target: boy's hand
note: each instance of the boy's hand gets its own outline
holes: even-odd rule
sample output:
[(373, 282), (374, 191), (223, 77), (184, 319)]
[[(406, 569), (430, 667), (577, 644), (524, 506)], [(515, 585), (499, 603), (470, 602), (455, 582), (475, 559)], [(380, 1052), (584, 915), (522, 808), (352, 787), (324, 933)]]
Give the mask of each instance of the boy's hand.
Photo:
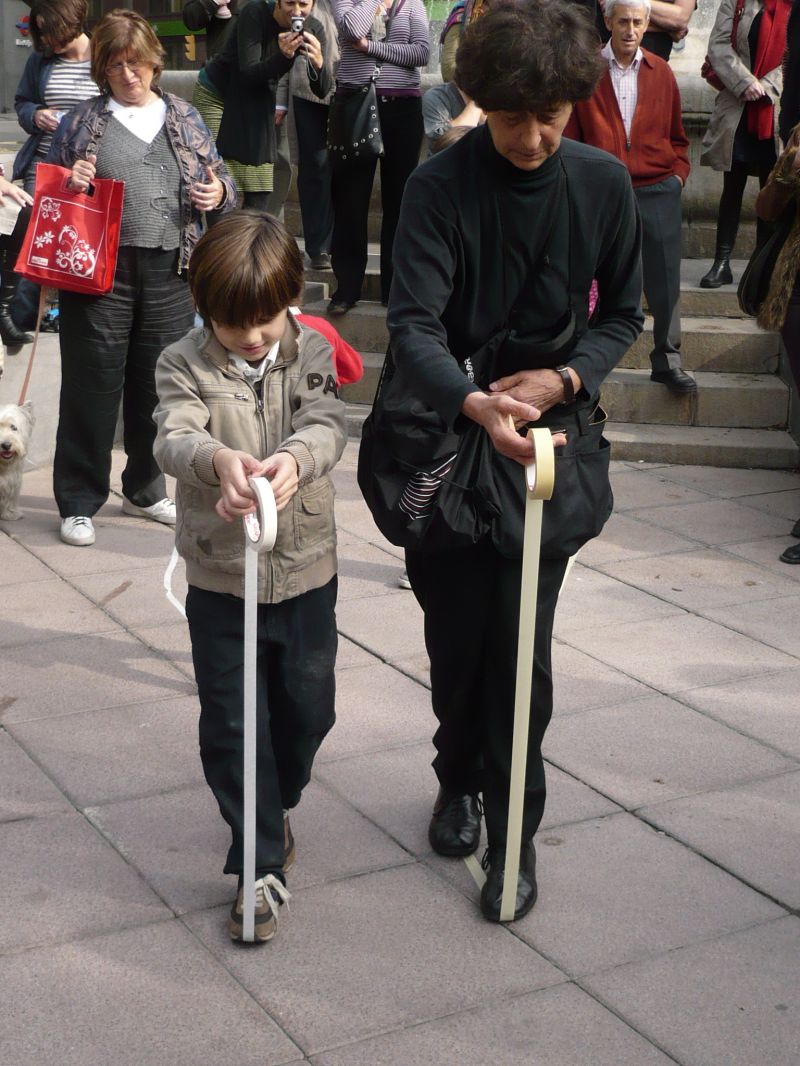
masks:
[(232, 522), (256, 510), (256, 503), (248, 481), (249, 477), (262, 475), (265, 464), (248, 453), (226, 448), (222, 448), (215, 453), (213, 459), (214, 468), (220, 480), (221, 497), (216, 506), (217, 513), (226, 521)]
[(291, 500), (297, 491), (299, 480), (298, 466), (294, 456), (287, 452), (277, 452), (263, 463), (263, 475), (269, 478), (275, 499), (277, 510), (282, 510)]

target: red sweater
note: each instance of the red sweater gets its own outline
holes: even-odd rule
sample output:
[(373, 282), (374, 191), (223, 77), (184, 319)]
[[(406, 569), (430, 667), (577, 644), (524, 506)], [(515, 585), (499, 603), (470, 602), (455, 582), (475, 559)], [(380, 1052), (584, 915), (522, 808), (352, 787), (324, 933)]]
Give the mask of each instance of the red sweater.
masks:
[(649, 52), (643, 51), (638, 76), (638, 97), (628, 141), (609, 71), (605, 71), (593, 95), (589, 100), (577, 102), (564, 132), (565, 136), (605, 150), (623, 162), (629, 171), (634, 187), (654, 184), (676, 174), (685, 186), (690, 169), (688, 154), (689, 142), (683, 127), (680, 92), (673, 73), (666, 62)]

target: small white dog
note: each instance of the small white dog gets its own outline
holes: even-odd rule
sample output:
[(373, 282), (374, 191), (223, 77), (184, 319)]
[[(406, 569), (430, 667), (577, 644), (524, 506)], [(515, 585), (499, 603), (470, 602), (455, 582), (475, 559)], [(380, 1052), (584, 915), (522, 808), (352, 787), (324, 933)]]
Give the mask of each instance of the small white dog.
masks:
[(15, 520), (23, 517), (17, 507), (22, 481), (23, 466), (34, 423), (33, 407), (29, 401), (20, 406), (14, 405), (0, 405), (0, 520)]

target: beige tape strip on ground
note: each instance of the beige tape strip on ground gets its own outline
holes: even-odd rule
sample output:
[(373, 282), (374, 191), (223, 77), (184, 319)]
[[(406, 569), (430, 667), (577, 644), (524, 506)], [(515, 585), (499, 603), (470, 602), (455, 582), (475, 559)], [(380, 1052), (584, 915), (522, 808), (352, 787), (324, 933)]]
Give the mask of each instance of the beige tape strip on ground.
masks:
[(243, 924), (243, 941), (254, 942), (255, 906), (255, 839), (257, 659), (258, 558), (259, 553), (273, 549), (277, 533), (277, 513), (274, 496), (269, 481), (265, 478), (250, 478), (250, 483), (256, 495), (257, 512), (244, 517), (245, 541), (244, 666), (244, 787)]
[[(504, 883), (500, 921), (512, 921), (514, 916), (519, 868), (529, 727), (537, 600), (543, 502), (552, 498), (555, 475), (555, 454), (550, 430), (542, 428), (529, 429), (528, 437), (533, 443), (533, 460), (525, 467), (526, 497), (520, 602), (515, 705)], [(485, 884), (486, 876), (474, 855), (464, 860), (479, 889)]]

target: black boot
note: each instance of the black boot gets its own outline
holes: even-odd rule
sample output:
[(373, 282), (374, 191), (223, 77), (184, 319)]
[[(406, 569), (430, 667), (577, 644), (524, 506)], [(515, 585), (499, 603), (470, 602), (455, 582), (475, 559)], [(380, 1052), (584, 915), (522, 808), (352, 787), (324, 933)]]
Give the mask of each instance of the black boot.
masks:
[(10, 276), (11, 280), (6, 282), (4, 274), (0, 289), (0, 336), (4, 344), (9, 347), (17, 347), (31, 342), (34, 338), (28, 333), (19, 329), (13, 321), (10, 311), (10, 304), (15, 292), (14, 275)]
[[(500, 921), (505, 869), (505, 848), (489, 847), (484, 857), (482, 865), (487, 872), (487, 880), (481, 892), (480, 903), (481, 912), (486, 920), (496, 922)], [(536, 855), (533, 843), (522, 844), (513, 919), (520, 919), (532, 909), (536, 901), (538, 893), (535, 870), (536, 866)]]
[(733, 282), (733, 276), (730, 267), (731, 248), (721, 249), (717, 246), (714, 261), (710, 269), (701, 279), (699, 283), (701, 288), (714, 289)]
[(453, 793), (440, 788), (429, 826), (429, 841), (434, 851), (441, 855), (449, 857), (463, 857), (473, 854), (480, 843), (481, 821), (481, 808), (476, 795)]

